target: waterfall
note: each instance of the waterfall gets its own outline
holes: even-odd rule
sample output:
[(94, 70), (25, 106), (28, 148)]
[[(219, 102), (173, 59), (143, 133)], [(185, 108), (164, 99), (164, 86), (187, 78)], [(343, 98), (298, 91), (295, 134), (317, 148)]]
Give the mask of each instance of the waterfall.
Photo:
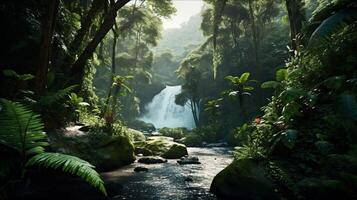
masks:
[(168, 127), (172, 128), (179, 127), (185, 127), (191, 129), (195, 127), (194, 121), (191, 110), (190, 110), (189, 106), (182, 106), (175, 104), (175, 96), (181, 92), (181, 86), (166, 86), (160, 93), (155, 96), (149, 104), (145, 106), (147, 113), (139, 119), (148, 123), (152, 123), (156, 128)]

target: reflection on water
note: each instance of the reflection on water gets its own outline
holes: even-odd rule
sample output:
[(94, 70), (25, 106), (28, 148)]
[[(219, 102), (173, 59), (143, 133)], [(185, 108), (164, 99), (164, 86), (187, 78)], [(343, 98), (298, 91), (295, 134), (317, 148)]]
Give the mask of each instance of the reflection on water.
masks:
[[(214, 176), (231, 162), (233, 158), (232, 157), (231, 149), (223, 148), (188, 148), (189, 155), (194, 156), (198, 156), (202, 164), (198, 165), (180, 165), (176, 163), (176, 160), (171, 160), (167, 163), (159, 164), (147, 165), (136, 163), (121, 169), (103, 174), (104, 178), (108, 181), (112, 181), (119, 182), (123, 187), (119, 195), (116, 196), (112, 199), (131, 199), (135, 200), (150, 199), (161, 200), (196, 199), (216, 199), (214, 195), (209, 192), (209, 188)], [(133, 169), (138, 166), (143, 166), (148, 168), (150, 172), (138, 173), (133, 172)], [(189, 182), (184, 179), (190, 178)]]

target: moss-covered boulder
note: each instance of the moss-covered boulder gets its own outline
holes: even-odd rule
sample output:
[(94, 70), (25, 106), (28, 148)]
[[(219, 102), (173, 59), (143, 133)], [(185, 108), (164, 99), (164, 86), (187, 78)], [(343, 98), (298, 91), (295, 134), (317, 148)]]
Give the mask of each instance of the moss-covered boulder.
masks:
[(249, 159), (243, 159), (241, 160), (235, 161), (224, 169), (220, 173), (216, 175), (211, 185), (210, 191), (215, 194), (216, 194), (219, 199), (236, 200), (236, 199), (259, 200), (263, 199), (266, 200), (272, 200), (279, 199), (278, 195), (274, 191), (273, 183), (266, 175), (263, 166), (260, 165), (263, 164)]
[(94, 164), (100, 169), (104, 170), (108, 170), (123, 166), (131, 163), (135, 160), (134, 151), (134, 146), (127, 137), (121, 136), (116, 136), (104, 141), (103, 141), (92, 151), (92, 155), (89, 161)]
[(188, 154), (186, 146), (182, 144), (174, 142), (173, 138), (160, 136), (156, 136), (154, 137), (149, 137), (147, 141), (142, 142), (138, 142), (136, 143), (136, 147), (137, 147), (151, 151), (154, 155), (160, 156), (164, 158), (171, 159), (177, 159), (182, 157)]
[(145, 141), (146, 139), (146, 137), (144, 133), (140, 131), (133, 129), (129, 128), (126, 130), (126, 134), (131, 138), (131, 140), (135, 142), (136, 141)]
[(91, 133), (83, 135), (77, 136), (66, 136), (60, 133), (50, 134), (50, 146), (53, 151), (64, 153), (76, 156), (88, 161), (95, 166), (98, 170), (105, 171), (115, 169), (131, 163), (135, 160), (134, 150), (134, 146), (129, 138), (125, 136), (110, 136), (104, 133)]
[(161, 156), (167, 159), (177, 159), (182, 157), (186, 155), (188, 155), (187, 149), (185, 145), (181, 144), (175, 142), (170, 144), (171, 145), (168, 150)]

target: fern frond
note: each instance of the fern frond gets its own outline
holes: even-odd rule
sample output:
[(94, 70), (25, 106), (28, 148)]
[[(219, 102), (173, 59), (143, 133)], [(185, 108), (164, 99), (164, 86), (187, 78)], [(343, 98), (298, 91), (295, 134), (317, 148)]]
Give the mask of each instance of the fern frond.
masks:
[(94, 166), (89, 163), (88, 162), (77, 157), (72, 156), (58, 153), (42, 153), (33, 157), (27, 162), (26, 166), (38, 166), (48, 168), (56, 169), (60, 169), (64, 172), (79, 176), (84, 180), (96, 188), (97, 188), (105, 195), (107, 195), (104, 185), (104, 183), (99, 174), (94, 170)]
[(47, 105), (51, 105), (58, 102), (68, 96), (77, 86), (78, 85), (73, 85), (58, 91), (56, 93), (50, 94), (41, 98), (40, 102), (39, 100), (40, 105), (46, 106)]
[(46, 134), (42, 131), (44, 126), (40, 119), (40, 116), (34, 113), (21, 104), (16, 102), (12, 102), (5, 99), (0, 99), (0, 102), (3, 107), (0, 117), (0, 143), (1, 143), (7, 146), (10, 146), (18, 151), (22, 156), (33, 154), (43, 153), (44, 149), (43, 147), (49, 144), (45, 142)]

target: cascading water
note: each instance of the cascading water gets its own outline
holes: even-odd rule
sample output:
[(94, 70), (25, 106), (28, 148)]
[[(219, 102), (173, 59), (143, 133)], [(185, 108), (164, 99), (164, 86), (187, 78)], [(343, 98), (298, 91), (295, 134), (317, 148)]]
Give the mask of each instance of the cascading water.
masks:
[(152, 100), (145, 108), (147, 112), (141, 119), (146, 122), (151, 123), (157, 128), (168, 127), (172, 128), (179, 127), (185, 127), (191, 129), (195, 127), (194, 121), (191, 110), (188, 106), (182, 106), (175, 104), (175, 96), (181, 92), (181, 86), (166, 86), (166, 88), (156, 95)]

